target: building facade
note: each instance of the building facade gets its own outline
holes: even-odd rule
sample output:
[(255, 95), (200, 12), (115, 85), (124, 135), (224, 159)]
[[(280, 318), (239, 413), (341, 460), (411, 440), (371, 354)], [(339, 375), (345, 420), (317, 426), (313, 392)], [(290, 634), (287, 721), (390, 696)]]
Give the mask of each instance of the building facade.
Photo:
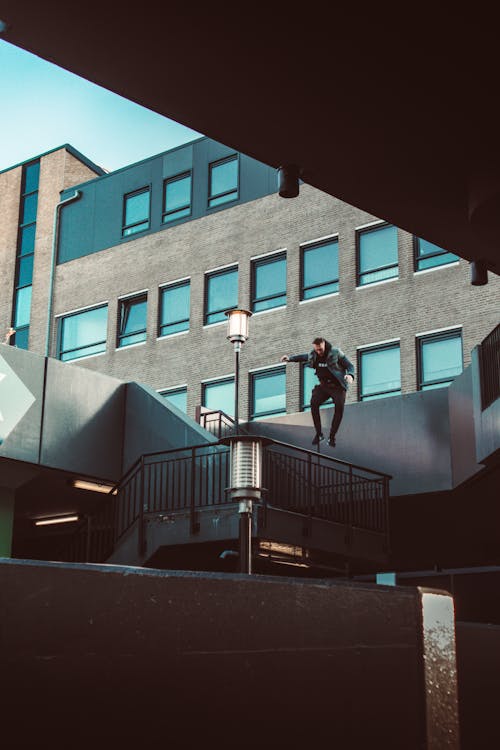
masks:
[[(5, 222), (1, 240), (2, 284), (0, 327), (17, 329), (9, 343), (125, 379), (147, 383), (193, 417), (198, 405), (233, 413), (235, 356), (226, 336), (226, 310), (238, 307), (251, 311), (250, 336), (240, 356), (240, 419), (260, 419), (307, 409), (315, 374), (299, 365), (281, 365), (281, 355), (308, 351), (313, 337), (322, 336), (341, 348), (356, 367), (356, 378), (348, 393), (348, 402), (367, 400), (445, 386), (469, 364), (472, 349), (498, 324), (500, 280), (495, 276), (483, 287), (471, 286), (468, 262), (382, 220), (302, 183), (297, 199), (279, 198), (275, 170), (206, 137), (108, 174), (67, 146), (0, 174), (0, 202)], [(29, 197), (38, 190), (38, 203)]]

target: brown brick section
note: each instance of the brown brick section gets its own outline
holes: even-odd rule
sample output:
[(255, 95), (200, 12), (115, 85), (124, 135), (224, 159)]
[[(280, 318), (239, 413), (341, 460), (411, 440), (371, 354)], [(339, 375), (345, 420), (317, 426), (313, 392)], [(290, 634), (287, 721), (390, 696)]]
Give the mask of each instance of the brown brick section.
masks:
[[(356, 290), (355, 227), (377, 220), (372, 216), (303, 184), (299, 197), (288, 201), (273, 195), (159, 232), (58, 266), (56, 276), (54, 315), (109, 301), (107, 354), (81, 360), (78, 364), (121, 378), (141, 381), (157, 389), (188, 383), (188, 412), (192, 417), (201, 397), (201, 381), (234, 373), (233, 347), (226, 341), (226, 324), (203, 328), (203, 296), (204, 274), (209, 270), (232, 263), (239, 263), (239, 305), (250, 306), (250, 258), (286, 247), (287, 253), (287, 308), (254, 315), (250, 321), (250, 336), (241, 353), (240, 414), (248, 414), (248, 370), (278, 364), (282, 354), (309, 350), (312, 337), (322, 335), (340, 347), (356, 363), (356, 347), (395, 338), (401, 339), (402, 392), (416, 390), (415, 334), (451, 326), (463, 326), (465, 366), (469, 363), (471, 350), (498, 322), (499, 278), (491, 275), (488, 286), (471, 287), (468, 263), (464, 261), (424, 273), (413, 273), (412, 235), (399, 229), (399, 278)], [(333, 234), (339, 235), (340, 291), (337, 295), (300, 304), (300, 243)], [(191, 277), (191, 318), (189, 334), (157, 340), (158, 286), (185, 277)], [(148, 336), (145, 344), (119, 350), (115, 349), (118, 301), (119, 296), (148, 289)], [(299, 410), (299, 365), (287, 365), (287, 408), (290, 413)], [(52, 328), (52, 351), (55, 355), (56, 325)], [(349, 400), (357, 400), (356, 385), (349, 391)]]
[[(55, 207), (60, 199), (60, 191), (70, 186), (96, 177), (96, 173), (80, 161), (63, 147), (46, 155), (41, 158), (35, 243), (33, 282), (29, 343), (30, 350), (41, 354), (45, 354), (48, 304), (48, 296), (53, 240), (54, 216)], [(11, 321), (14, 290), (22, 167), (22, 165), (0, 174), (0, 213), (3, 225), (0, 240), (0, 333), (2, 341)]]

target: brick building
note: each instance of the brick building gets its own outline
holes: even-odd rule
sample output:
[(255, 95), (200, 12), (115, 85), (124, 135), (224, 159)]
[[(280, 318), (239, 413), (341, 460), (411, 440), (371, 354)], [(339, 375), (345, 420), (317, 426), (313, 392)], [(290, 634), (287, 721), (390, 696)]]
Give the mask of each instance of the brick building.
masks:
[(235, 398), (233, 349), (226, 340), (226, 309), (241, 307), (252, 311), (250, 337), (241, 354), (240, 418), (251, 419), (298, 412), (308, 407), (312, 371), (280, 364), (281, 354), (307, 351), (314, 336), (321, 335), (342, 348), (355, 365), (357, 377), (347, 397), (350, 403), (443, 386), (469, 364), (471, 351), (498, 322), (499, 278), (491, 275), (487, 286), (471, 286), (468, 262), (382, 220), (302, 183), (299, 196), (288, 201), (278, 196), (275, 170), (205, 137), (108, 174), (67, 145), (0, 173), (0, 209), (5, 220), (0, 245), (2, 276), (0, 330), (17, 329), (9, 343), (115, 376), (147, 383), (193, 417), (198, 404), (231, 412)]

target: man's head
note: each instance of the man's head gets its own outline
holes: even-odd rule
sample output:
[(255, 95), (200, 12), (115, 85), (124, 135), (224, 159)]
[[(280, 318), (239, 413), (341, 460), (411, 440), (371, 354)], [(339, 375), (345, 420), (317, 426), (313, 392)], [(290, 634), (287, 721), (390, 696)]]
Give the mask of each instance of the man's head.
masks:
[(325, 351), (326, 344), (325, 339), (321, 337), (317, 337), (312, 341), (314, 351), (320, 356), (324, 355)]

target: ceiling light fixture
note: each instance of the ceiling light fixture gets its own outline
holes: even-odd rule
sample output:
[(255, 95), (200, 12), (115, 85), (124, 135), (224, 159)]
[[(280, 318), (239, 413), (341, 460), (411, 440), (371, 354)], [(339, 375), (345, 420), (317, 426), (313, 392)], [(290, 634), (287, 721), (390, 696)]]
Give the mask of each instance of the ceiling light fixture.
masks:
[(112, 489), (113, 491), (111, 494), (117, 495), (117, 488), (113, 489), (114, 485), (109, 484), (105, 483), (100, 483), (87, 480), (79, 479), (74, 479), (71, 483), (73, 487), (80, 489), (89, 490), (95, 492), (109, 494)]
[(65, 516), (58, 516), (42, 518), (35, 520), (35, 526), (42, 526), (60, 524), (66, 523), (75, 522), (79, 520), (79, 515), (67, 515)]

